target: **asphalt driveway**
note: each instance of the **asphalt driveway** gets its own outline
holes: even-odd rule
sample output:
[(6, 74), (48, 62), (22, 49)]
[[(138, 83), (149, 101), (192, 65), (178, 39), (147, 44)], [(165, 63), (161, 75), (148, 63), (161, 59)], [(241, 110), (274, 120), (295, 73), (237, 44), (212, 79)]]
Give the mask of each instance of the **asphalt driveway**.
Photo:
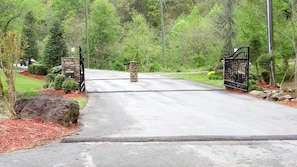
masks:
[(292, 167), (297, 165), (297, 109), (243, 95), (235, 94), (216, 88), (183, 80), (169, 78), (159, 74), (139, 74), (139, 82), (131, 83), (128, 72), (120, 72), (93, 70), (86, 70), (86, 84), (89, 101), (87, 105), (82, 111), (82, 115), (79, 121), (82, 125), (82, 129), (78, 134), (62, 139), (50, 144), (33, 149), (14, 152), (0, 155), (0, 167), (37, 167), (41, 166), (48, 167), (134, 167), (162, 167), (166, 166), (175, 167), (185, 166), (244, 167), (249, 166)]

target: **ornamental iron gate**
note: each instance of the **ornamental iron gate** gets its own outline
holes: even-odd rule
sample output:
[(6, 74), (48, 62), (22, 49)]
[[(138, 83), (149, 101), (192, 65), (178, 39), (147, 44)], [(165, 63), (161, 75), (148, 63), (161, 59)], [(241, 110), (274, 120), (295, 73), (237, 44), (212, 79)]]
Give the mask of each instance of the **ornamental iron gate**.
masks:
[(249, 47), (241, 47), (231, 55), (224, 58), (224, 87), (229, 88), (241, 90), (247, 92), (248, 90), (249, 82), (248, 84), (249, 78)]
[(84, 59), (82, 55), (82, 51), (81, 47), (79, 47), (79, 51), (80, 67), (80, 78), (79, 82), (80, 92), (85, 92), (85, 72), (84, 63)]

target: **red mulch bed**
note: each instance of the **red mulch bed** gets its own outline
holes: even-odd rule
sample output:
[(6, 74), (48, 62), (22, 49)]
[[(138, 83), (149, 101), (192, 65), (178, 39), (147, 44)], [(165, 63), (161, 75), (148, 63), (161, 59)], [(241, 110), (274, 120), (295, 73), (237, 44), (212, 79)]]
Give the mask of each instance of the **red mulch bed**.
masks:
[[(33, 148), (37, 146), (43, 145), (65, 136), (71, 135), (78, 131), (79, 127), (78, 124), (67, 127), (61, 125), (56, 123), (52, 123), (44, 122), (41, 120), (31, 120), (9, 119), (5, 119), (1, 118), (0, 121), (0, 153), (10, 152), (22, 149), (29, 149)], [(43, 89), (41, 92), (50, 96), (56, 97), (71, 98), (87, 98), (84, 93), (78, 93), (72, 92), (68, 94), (64, 94), (63, 91), (56, 91), (52, 89)], [(37, 79), (44, 80), (46, 76), (30, 74), (30, 73), (26, 71), (24, 72), (20, 72), (20, 74)]]

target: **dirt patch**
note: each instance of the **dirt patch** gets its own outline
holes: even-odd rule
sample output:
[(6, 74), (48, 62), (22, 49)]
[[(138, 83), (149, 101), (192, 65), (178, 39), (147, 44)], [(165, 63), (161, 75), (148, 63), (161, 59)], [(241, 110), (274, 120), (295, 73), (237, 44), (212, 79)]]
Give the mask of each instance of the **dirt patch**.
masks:
[[(9, 152), (18, 150), (23, 149), (28, 149), (32, 148), (49, 143), (57, 139), (76, 133), (79, 129), (79, 125), (77, 124), (70, 127), (66, 127), (56, 123), (47, 123), (40, 120), (28, 120), (12, 119), (8, 119), (0, 116), (0, 153)], [(72, 92), (68, 94), (64, 94), (62, 90), (57, 91), (53, 89), (42, 89), (40, 93), (49, 96), (53, 97), (72, 98), (87, 98), (87, 96), (83, 93), (76, 92)], [(46, 76), (31, 74), (25, 70), (24, 72), (20, 72), (20, 74), (33, 78), (44, 80)]]

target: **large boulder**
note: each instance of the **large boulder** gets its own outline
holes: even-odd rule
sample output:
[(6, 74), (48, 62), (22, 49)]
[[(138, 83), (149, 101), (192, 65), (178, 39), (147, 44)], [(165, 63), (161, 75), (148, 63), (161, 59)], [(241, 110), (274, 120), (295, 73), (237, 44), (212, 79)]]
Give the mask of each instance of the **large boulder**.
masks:
[(79, 117), (79, 106), (78, 102), (75, 101), (70, 99), (56, 98), (47, 97), (39, 96), (40, 97), (28, 98), (18, 99), (15, 104), (14, 107), (15, 111), (17, 115), (17, 118), (22, 119), (41, 119), (46, 122), (53, 122), (68, 126), (74, 123), (77, 123), (77, 121)]

